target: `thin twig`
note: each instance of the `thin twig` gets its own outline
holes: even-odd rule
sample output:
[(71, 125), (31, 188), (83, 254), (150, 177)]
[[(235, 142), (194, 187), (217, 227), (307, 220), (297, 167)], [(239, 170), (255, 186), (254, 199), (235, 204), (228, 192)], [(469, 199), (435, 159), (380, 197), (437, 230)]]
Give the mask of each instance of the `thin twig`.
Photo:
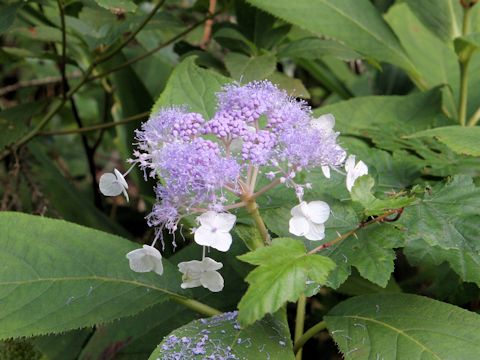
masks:
[(36, 135), (43, 136), (67, 135), (74, 134), (85, 133), (100, 130), (106, 129), (122, 125), (136, 121), (140, 119), (146, 118), (150, 115), (148, 111), (147, 112), (143, 112), (124, 119), (123, 120), (105, 123), (81, 128), (82, 129), (75, 129), (59, 130), (45, 131), (37, 132), (39, 133)]
[[(0, 88), (0, 97), (1, 97), (11, 92), (24, 88), (47, 85), (62, 82), (62, 76), (53, 76), (51, 77), (47, 77), (39, 79), (35, 79), (22, 81), (17, 82), (17, 83)], [(66, 75), (67, 79), (71, 79), (78, 78), (82, 76), (81, 72), (76, 71), (71, 74)]]
[[(205, 24), (203, 36), (200, 45), (201, 48), (205, 49), (209, 42), (211, 38), (212, 29), (213, 23), (213, 18), (211, 18), (207, 20)], [(215, 13), (216, 5), (216, 0), (209, 0), (209, 8), (208, 10), (210, 15), (212, 15)]]
[(310, 255), (316, 253), (320, 251), (344, 240), (352, 235), (356, 234), (357, 231), (372, 224), (381, 222), (385, 221), (389, 221), (388, 217), (394, 214), (398, 215), (395, 219), (391, 219), (391, 221), (397, 220), (399, 216), (403, 211), (403, 208), (396, 209), (390, 210), (381, 215), (378, 216), (368, 221), (360, 223), (355, 229), (351, 230), (346, 233), (339, 236), (331, 241), (321, 245), (313, 249), (306, 254)]

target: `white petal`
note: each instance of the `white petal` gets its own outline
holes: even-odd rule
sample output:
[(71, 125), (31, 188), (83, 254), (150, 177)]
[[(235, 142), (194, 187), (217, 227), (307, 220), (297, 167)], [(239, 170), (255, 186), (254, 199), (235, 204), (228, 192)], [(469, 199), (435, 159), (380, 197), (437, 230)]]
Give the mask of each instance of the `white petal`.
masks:
[(127, 191), (124, 187), (122, 191), (123, 193), (123, 194), (125, 197), (127, 202), (129, 202), (129, 196)]
[(208, 257), (205, 257), (202, 261), (203, 271), (215, 271), (221, 269), (223, 266), (224, 265), (220, 262), (218, 262)]
[(290, 212), (292, 216), (302, 217), (306, 216), (305, 215), (303, 211), (302, 208), (305, 208), (306, 202), (302, 201), (299, 205), (293, 207)]
[(313, 241), (322, 240), (325, 236), (325, 226), (322, 224), (318, 224), (310, 223), (309, 230), (304, 236), (309, 240)]
[(232, 229), (234, 225), (236, 220), (236, 216), (232, 214), (228, 213), (218, 213), (215, 221), (217, 229), (223, 232), (228, 232)]
[(303, 217), (299, 216), (295, 216), (290, 219), (289, 224), (289, 232), (293, 234), (298, 236), (302, 236), (307, 232), (309, 231), (309, 224), (308, 220)]
[(155, 265), (154, 260), (153, 262), (153, 257), (146, 256), (144, 252), (140, 253), (137, 251), (143, 251), (143, 249), (139, 249), (131, 252), (127, 254), (127, 259), (128, 257), (130, 269), (136, 272), (148, 272), (154, 269)]
[(353, 185), (356, 179), (354, 172), (350, 171), (351, 172), (347, 172), (346, 179), (346, 186), (348, 191), (351, 192)]
[(194, 239), (197, 244), (205, 246), (211, 246), (212, 241), (211, 240), (212, 236), (211, 238), (212, 233), (211, 228), (205, 225), (202, 225), (196, 229), (194, 235)]
[(110, 173), (105, 173), (100, 177), (99, 184), (99, 188), (102, 194), (106, 196), (116, 196), (121, 194), (124, 188), (123, 187), (117, 180), (116, 176), (114, 174)]
[(218, 292), (222, 290), (224, 286), (224, 281), (222, 276), (216, 271), (210, 271), (203, 273), (200, 279), (202, 286), (208, 289), (213, 292)]
[(325, 131), (327, 133), (331, 133), (335, 125), (335, 118), (333, 114), (325, 114), (316, 119), (313, 119), (311, 123), (314, 128), (317, 129)]
[(231, 245), (232, 241), (232, 236), (228, 233), (220, 232), (216, 232), (211, 235), (211, 242), (210, 240), (211, 245), (210, 246), (220, 251), (224, 252), (228, 251)]
[(149, 245), (143, 245), (143, 249), (146, 255), (152, 256), (158, 259), (161, 259), (162, 257), (160, 251), (158, 250), (154, 247)]
[(196, 279), (192, 279), (184, 280), (183, 281), (181, 285), (181, 288), (185, 289), (188, 288), (192, 288), (202, 286), (200, 279), (200, 278)]
[(308, 217), (312, 222), (317, 224), (321, 224), (325, 223), (328, 219), (330, 215), (330, 209), (329, 205), (325, 202), (321, 201), (313, 201), (309, 203), (308, 204)]
[(355, 155), (349, 155), (346, 161), (345, 162), (345, 169), (348, 173), (349, 172), (354, 169), (355, 165), (355, 159), (356, 159)]
[(199, 272), (202, 270), (200, 270), (202, 266), (202, 262), (197, 260), (193, 260), (191, 261), (178, 263), (178, 267), (180, 271), (180, 272), (185, 273), (195, 271), (195, 272)]
[(362, 161), (359, 161), (356, 165), (354, 170), (357, 176), (358, 177), (369, 174), (368, 173), (368, 168), (366, 164)]
[(207, 211), (196, 218), (197, 222), (201, 224), (203, 226), (209, 228), (213, 228), (214, 226), (217, 214), (215, 211)]
[(322, 166), (321, 169), (323, 173), (326, 178), (330, 179), (330, 167), (328, 166)]
[(125, 179), (123, 175), (118, 170), (114, 168), (114, 173), (119, 183), (126, 189), (128, 189), (128, 184)]

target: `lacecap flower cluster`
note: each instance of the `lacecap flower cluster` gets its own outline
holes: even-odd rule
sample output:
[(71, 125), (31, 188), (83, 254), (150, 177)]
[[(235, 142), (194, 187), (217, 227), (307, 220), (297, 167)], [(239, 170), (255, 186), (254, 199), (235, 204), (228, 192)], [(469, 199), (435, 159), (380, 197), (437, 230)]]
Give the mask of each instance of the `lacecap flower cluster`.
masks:
[[(240, 85), (235, 83), (226, 85), (217, 95), (217, 111), (211, 119), (206, 119), (199, 113), (189, 112), (187, 106), (176, 106), (163, 108), (156, 112), (136, 132), (137, 143), (132, 162), (143, 170), (145, 178), (152, 177), (158, 181), (155, 190), (157, 201), (147, 218), (148, 224), (156, 229), (155, 243), (164, 231), (175, 232), (181, 219), (186, 216), (197, 213), (198, 228), (194, 229), (194, 241), (203, 246), (215, 248), (220, 251), (228, 251), (232, 242), (231, 232), (237, 217), (227, 211), (243, 206), (275, 186), (282, 185), (292, 188), (299, 200), (299, 205), (293, 208), (290, 223), (290, 233), (312, 240), (324, 239), (324, 224), (331, 213), (328, 204), (322, 201), (304, 202), (303, 198), (304, 190), (313, 185), (298, 183), (295, 178), (300, 171), (320, 167), (328, 179), (331, 169), (338, 170), (346, 163), (347, 183), (349, 192), (358, 177), (366, 174), (369, 168), (361, 161), (356, 164), (354, 155), (348, 158), (345, 151), (337, 142), (338, 133), (334, 131), (335, 119), (330, 113), (315, 119), (306, 103), (295, 99), (269, 81), (261, 81)], [(182, 288), (201, 286), (219, 292), (223, 287), (223, 279), (217, 271), (223, 266), (204, 255), (201, 261), (196, 260), (179, 264), (179, 270), (184, 274)], [(160, 252), (154, 247), (146, 245), (127, 254), (132, 270), (162, 272)], [(128, 187), (123, 175), (115, 169), (115, 174), (104, 174), (100, 180), (101, 189), (104, 194), (110, 196), (125, 194)], [(256, 189), (257, 180), (262, 176), (269, 180), (270, 184), (261, 189)]]

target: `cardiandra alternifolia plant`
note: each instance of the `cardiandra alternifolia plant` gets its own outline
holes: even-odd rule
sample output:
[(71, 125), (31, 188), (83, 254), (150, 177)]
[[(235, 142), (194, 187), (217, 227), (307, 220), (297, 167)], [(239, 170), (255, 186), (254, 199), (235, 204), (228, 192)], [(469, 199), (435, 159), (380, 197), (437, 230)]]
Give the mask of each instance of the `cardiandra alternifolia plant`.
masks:
[[(297, 181), (298, 174), (320, 168), (326, 178), (330, 178), (330, 171), (336, 171), (346, 175), (345, 187), (351, 191), (356, 179), (368, 173), (368, 168), (362, 161), (356, 162), (355, 155), (348, 155), (337, 140), (339, 133), (334, 131), (335, 119), (331, 113), (315, 118), (306, 103), (295, 99), (269, 81), (259, 81), (242, 85), (234, 83), (226, 85), (217, 95), (217, 111), (211, 119), (206, 119), (200, 114), (188, 111), (188, 105), (162, 108), (153, 114), (136, 132), (136, 149), (130, 162), (143, 170), (144, 176), (157, 180), (155, 191), (157, 201), (147, 219), (148, 224), (156, 229), (152, 244), (130, 252), (126, 256), (133, 271), (163, 273), (161, 252), (154, 247), (158, 240), (164, 243), (163, 234), (165, 230), (172, 234), (185, 231), (179, 224), (183, 217), (195, 215), (198, 227), (192, 228), (195, 242), (204, 248), (202, 259), (179, 263), (178, 268), (183, 275), (182, 289), (202, 286), (213, 292), (221, 291), (225, 283), (219, 271), (223, 264), (205, 256), (207, 247), (227, 253), (232, 243), (231, 231), (237, 219), (231, 211), (244, 207), (252, 217), (264, 241), (247, 244), (252, 249), (271, 245), (271, 237), (258, 211), (257, 198), (278, 186), (285, 186), (297, 195), (298, 204), (292, 208), (289, 229), (291, 234), (313, 241), (323, 240), (325, 236), (325, 223), (331, 214), (329, 204), (321, 199), (308, 202), (304, 201), (304, 193), (316, 185)], [(105, 173), (100, 180), (100, 189), (104, 195), (115, 196), (123, 193), (128, 201), (127, 184), (122, 173), (115, 169), (113, 173)], [(260, 189), (258, 184), (262, 176), (268, 181)]]

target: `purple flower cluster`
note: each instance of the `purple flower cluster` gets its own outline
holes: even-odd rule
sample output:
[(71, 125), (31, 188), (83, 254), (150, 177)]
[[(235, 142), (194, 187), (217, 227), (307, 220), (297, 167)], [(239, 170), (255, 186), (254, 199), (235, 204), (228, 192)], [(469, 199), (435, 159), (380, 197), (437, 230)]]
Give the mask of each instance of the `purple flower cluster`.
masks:
[(272, 166), (289, 179), (288, 175), (300, 169), (307, 169), (319, 166), (338, 167), (343, 163), (346, 156), (345, 152), (337, 143), (338, 134), (312, 125), (312, 113), (306, 104), (291, 97), (267, 80), (244, 85), (228, 84), (217, 94), (218, 104), (216, 114), (209, 120), (205, 121), (201, 114), (189, 112), (185, 107), (172, 107), (162, 109), (151, 117), (136, 133), (137, 145), (134, 162), (138, 163), (145, 174), (162, 180), (155, 189), (158, 201), (148, 219), (149, 225), (165, 227), (171, 231), (176, 229), (179, 218), (199, 207), (221, 211), (226, 200), (223, 192), (225, 188), (240, 189), (240, 179), (245, 184), (246, 173), (252, 173), (252, 167)]

